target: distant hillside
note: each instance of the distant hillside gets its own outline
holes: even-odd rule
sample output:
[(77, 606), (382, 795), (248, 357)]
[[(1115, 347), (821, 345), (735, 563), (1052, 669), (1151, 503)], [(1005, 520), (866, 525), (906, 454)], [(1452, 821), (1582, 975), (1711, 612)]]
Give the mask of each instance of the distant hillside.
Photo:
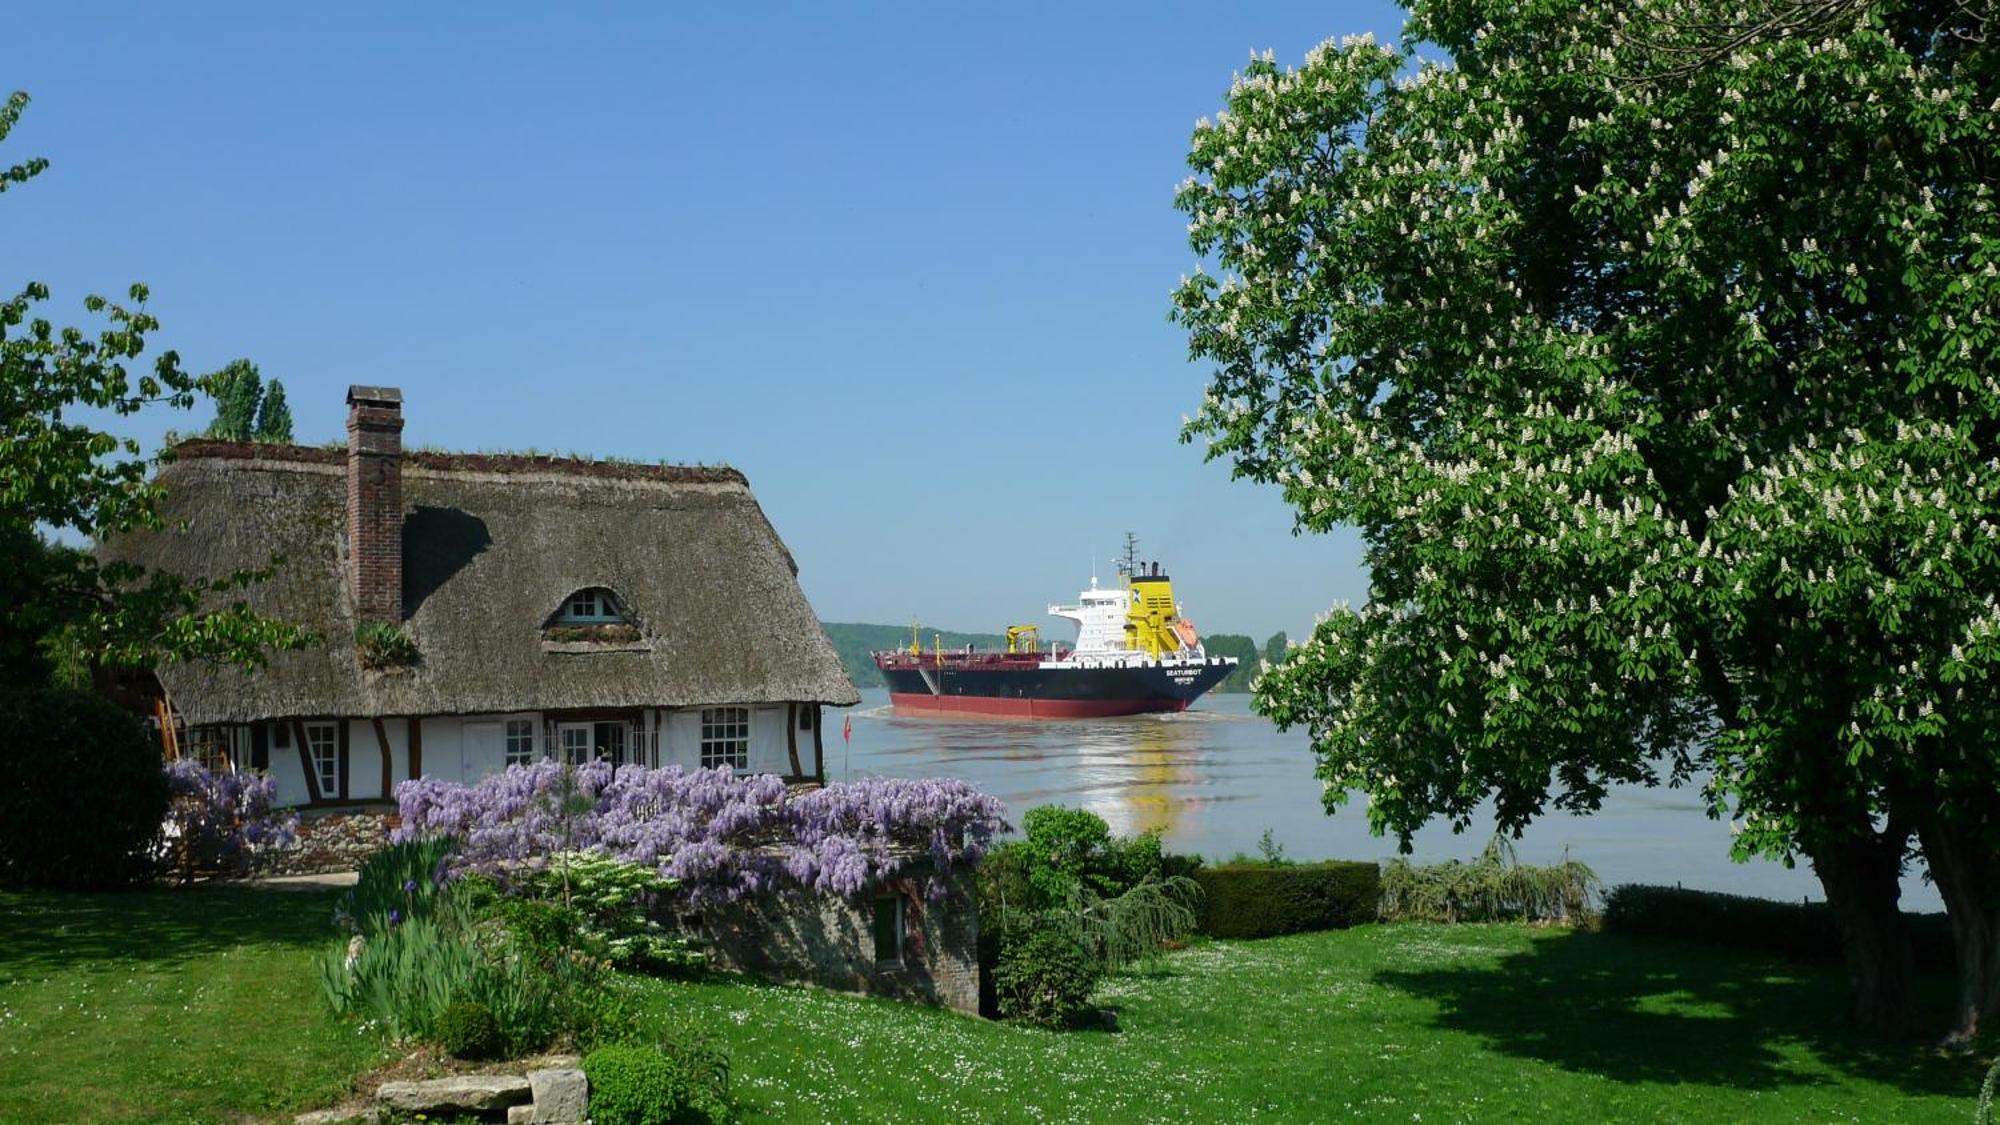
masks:
[[(910, 644), (910, 626), (822, 622), (822, 626), (837, 651), (845, 669), (857, 688), (883, 687), (884, 683), (871, 658), (871, 652), (906, 647)], [(921, 629), (921, 640), (926, 649), (932, 647), (934, 635), (945, 649), (962, 648), (969, 643), (980, 649), (1005, 648), (1005, 635), (978, 633), (961, 633), (927, 627)]]
[[(822, 626), (837, 651), (845, 669), (857, 688), (883, 687), (883, 682), (871, 659), (871, 652), (907, 647), (910, 642), (910, 626), (822, 622)], [(1276, 658), (1285, 650), (1285, 633), (1280, 633), (1266, 641), (1262, 651), (1251, 637), (1227, 634), (1209, 634), (1201, 637), (1206, 651), (1212, 656), (1237, 656), (1242, 664), (1214, 690), (1221, 692), (1246, 692), (1261, 658)], [(945, 649), (964, 648), (968, 643), (981, 650), (1004, 649), (1005, 635), (936, 630), (926, 626), (921, 631), (921, 641), (927, 650), (933, 646), (934, 635)]]

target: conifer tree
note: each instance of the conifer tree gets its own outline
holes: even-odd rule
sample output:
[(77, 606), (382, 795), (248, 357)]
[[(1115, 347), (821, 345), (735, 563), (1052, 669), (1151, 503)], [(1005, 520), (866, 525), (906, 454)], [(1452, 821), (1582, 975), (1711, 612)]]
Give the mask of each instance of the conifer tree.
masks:
[(254, 439), (260, 442), (289, 443), (294, 440), (292, 418), (281, 380), (273, 379), (266, 390), (256, 416)]
[(237, 359), (208, 377), (208, 391), (217, 403), (217, 414), (205, 435), (221, 440), (236, 441), (251, 441), (255, 431), (262, 391), (261, 377), (255, 365), (246, 359)]

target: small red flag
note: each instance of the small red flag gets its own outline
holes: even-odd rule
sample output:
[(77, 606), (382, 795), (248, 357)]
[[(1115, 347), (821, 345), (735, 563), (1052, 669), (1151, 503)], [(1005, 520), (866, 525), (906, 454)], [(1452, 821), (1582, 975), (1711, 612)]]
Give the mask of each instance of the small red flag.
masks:
[(844, 742), (851, 741), (851, 737), (852, 725), (851, 716), (844, 716), (842, 736)]

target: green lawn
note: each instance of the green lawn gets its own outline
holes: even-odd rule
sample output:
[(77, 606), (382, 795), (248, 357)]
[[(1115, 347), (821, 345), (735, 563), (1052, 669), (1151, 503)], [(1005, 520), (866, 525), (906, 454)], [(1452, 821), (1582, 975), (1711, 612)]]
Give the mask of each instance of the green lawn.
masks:
[[(666, 1017), (703, 1024), (731, 1050), (739, 1094), (756, 1120), (1173, 1121), (1765, 1121), (1970, 1122), (1976, 1067), (1844, 1033), (1839, 970), (1664, 943), (1516, 927), (1403, 925), (1261, 941), (1205, 944), (1171, 956), (1154, 972), (1114, 979), (1100, 998), (1119, 1011), (1119, 1032), (1049, 1033), (820, 991), (737, 982), (632, 982), (647, 1004)], [(104, 895), (0, 894), (0, 1122), (266, 1120), (335, 1100), (352, 1078), (385, 1058), (375, 1041), (326, 1017), (311, 972), (311, 956), (327, 938), (331, 895), (226, 889)]]
[(1841, 1032), (1842, 982), (1838, 971), (1648, 941), (1508, 926), (1399, 925), (1249, 942), (1212, 943), (1173, 955), (1155, 974), (1117, 978), (1100, 997), (1119, 1011), (1119, 1032), (1050, 1033), (803, 989), (746, 984), (645, 982), (652, 1004), (691, 1016), (729, 1046), (741, 1095), (756, 1118), (803, 1121), (960, 1120), (997, 1121), (1753, 1121), (1970, 1122), (1980, 1074), (1971, 1063), (1938, 1061), (1919, 1049), (1886, 1048)]
[(335, 1099), (355, 1074), (377, 1065), (384, 1055), (375, 1039), (338, 1026), (328, 1017), (311, 969), (311, 955), (330, 942), (331, 893), (203, 888), (106, 894), (0, 894), (0, 1122), (225, 1121), (314, 1106)]

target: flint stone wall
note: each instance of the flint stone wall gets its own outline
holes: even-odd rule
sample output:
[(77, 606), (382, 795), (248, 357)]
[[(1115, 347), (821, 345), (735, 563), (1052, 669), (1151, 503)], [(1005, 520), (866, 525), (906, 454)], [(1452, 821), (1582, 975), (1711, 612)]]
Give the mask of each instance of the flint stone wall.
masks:
[[(855, 900), (788, 889), (713, 910), (692, 921), (690, 928), (707, 943), (710, 961), (718, 968), (852, 992), (946, 1007), (974, 1015), (979, 1013), (978, 920), (970, 869), (960, 866), (945, 881), (945, 894), (939, 901), (927, 901), (916, 879), (897, 880)], [(899, 961), (876, 961), (873, 921), (876, 898), (893, 895), (904, 901), (903, 958)]]
[(367, 859), (388, 842), (388, 835), (401, 825), (393, 805), (329, 810), (302, 810), (294, 842), (257, 848), (251, 855), (252, 873), (264, 877), (358, 870)]

